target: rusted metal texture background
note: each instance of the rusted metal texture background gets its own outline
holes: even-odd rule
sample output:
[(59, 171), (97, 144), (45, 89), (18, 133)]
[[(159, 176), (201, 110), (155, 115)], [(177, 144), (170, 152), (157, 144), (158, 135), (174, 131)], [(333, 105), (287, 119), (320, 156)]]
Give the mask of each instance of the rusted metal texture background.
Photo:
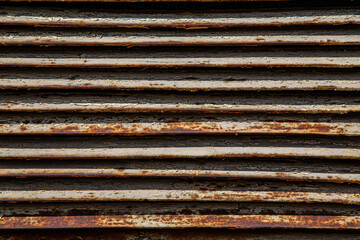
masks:
[(350, 240), (360, 239), (360, 5), (358, 1), (255, 1), (188, 3), (181, 1), (146, 1), (95, 0), (67, 2), (35, 0), (32, 4), (24, 1), (2, 1), (0, 8), (0, 240), (29, 239), (39, 240), (124, 239), (225, 239), (258, 240), (283, 239)]

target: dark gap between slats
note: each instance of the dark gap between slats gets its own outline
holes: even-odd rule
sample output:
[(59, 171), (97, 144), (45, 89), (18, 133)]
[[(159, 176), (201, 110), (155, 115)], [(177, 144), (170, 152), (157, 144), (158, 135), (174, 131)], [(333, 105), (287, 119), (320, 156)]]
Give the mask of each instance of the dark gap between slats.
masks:
[(358, 240), (359, 231), (342, 230), (342, 231), (329, 229), (325, 230), (318, 229), (314, 230), (305, 229), (295, 230), (272, 229), (260, 230), (256, 230), (250, 229), (246, 230), (222, 229), (180, 229), (174, 230), (156, 229), (158, 230), (142, 229), (133, 230), (125, 229), (68, 229), (64, 230), (48, 229), (18, 230), (0, 230), (0, 236), (5, 240), (12, 240), (14, 239), (21, 240), (96, 240), (100, 239), (115, 240), (121, 239), (128, 240), (174, 240), (197, 240), (201, 239), (216, 240), (220, 239), (225, 240), (277, 240), (282, 239), (287, 240), (291, 240), (295, 238), (299, 240), (336, 240), (340, 239), (349, 240)]
[[(221, 179), (213, 180), (189, 179), (172, 179), (168, 178), (160, 179), (140, 179), (142, 178), (125, 179), (77, 178), (58, 178), (46, 179), (42, 178), (32, 179), (21, 178), (17, 179), (0, 179), (0, 191), (29, 191), (29, 195), (33, 191), (48, 191), (52, 190), (57, 191), (74, 191), (74, 195), (78, 191), (97, 191), (105, 197), (106, 193), (100, 193), (107, 190), (114, 191), (138, 190), (141, 195), (141, 190), (150, 190), (154, 192), (158, 190), (167, 190), (178, 191), (178, 195), (183, 191), (189, 190), (204, 191), (250, 191), (254, 192), (258, 191), (291, 192), (322, 193), (334, 193), (339, 194), (343, 193), (354, 194), (358, 194), (360, 190), (359, 184), (304, 182), (273, 181), (255, 180)], [(148, 196), (142, 196), (144, 200)], [(70, 198), (65, 201), (73, 201)], [(18, 201), (25, 201), (20, 198)], [(212, 199), (216, 200), (215, 195)], [(211, 199), (206, 200), (211, 202)], [(193, 198), (195, 201), (197, 198)]]
[(2, 217), (35, 216), (73, 216), (96, 215), (139, 215), (156, 214), (165, 215), (169, 214), (174, 215), (222, 215), (226, 214), (233, 215), (322, 215), (337, 216), (335, 215), (349, 216), (356, 216), (360, 214), (360, 206), (356, 205), (330, 204), (322, 204), (302, 203), (298, 204), (290, 203), (235, 203), (227, 202), (213, 203), (205, 202), (201, 203), (197, 202), (188, 202), (184, 203), (178, 202), (160, 202), (156, 203), (144, 202), (103, 202), (99, 203), (91, 202), (81, 202), (75, 203), (2, 203), (0, 206), (0, 213)]
[(346, 160), (332, 159), (326, 160), (313, 158), (313, 159), (275, 159), (259, 158), (255, 159), (247, 158), (212, 158), (186, 159), (177, 158), (177, 159), (127, 159), (110, 160), (102, 159), (76, 160), (72, 159), (66, 160), (46, 159), (33, 161), (29, 160), (20, 160), (16, 159), (0, 160), (0, 165), (1, 169), (41, 169), (45, 168), (50, 170), (55, 168), (56, 169), (116, 169), (120, 170), (129, 169), (141, 169), (145, 170), (149, 169), (170, 170), (174, 169), (187, 170), (201, 170), (224, 171), (271, 171), (292, 172), (296, 173), (302, 171), (313, 173), (319, 173), (360, 174), (360, 165), (358, 160)]
[(152, 136), (130, 137), (106, 136), (45, 136), (41, 135), (27, 136), (2, 136), (0, 139), (0, 146), (4, 148), (48, 148), (52, 149), (61, 148), (80, 148), (84, 149), (89, 148), (150, 148), (161, 147), (165, 148), (170, 147), (232, 147), (240, 146), (266, 147), (270, 146), (279, 147), (310, 147), (347, 148), (360, 148), (360, 137), (318, 136), (301, 136), (273, 135), (269, 136), (258, 134), (245, 134), (237, 136), (196, 136), (192, 135), (174, 136)]
[(245, 2), (237, 1), (229, 2), (168, 2), (170, 3), (162, 2), (156, 2), (138, 3), (132, 2), (126, 3), (122, 2), (116, 3), (103, 2), (99, 3), (93, 2), (87, 2), (85, 3), (77, 2), (2, 2), (1, 5), (8, 6), (40, 7), (50, 7), (73, 8), (75, 7), (80, 8), (97, 8), (114, 9), (118, 10), (127, 9), (146, 10), (153, 9), (169, 11), (173, 10), (197, 10), (201, 9), (203, 10), (220, 9), (218, 8), (235, 10), (247, 8), (247, 9), (270, 8), (296, 8), (303, 7), (301, 8), (316, 7), (340, 7), (359, 6), (359, 2), (352, 0), (344, 0), (340, 1), (336, 0), (319, 0), (315, 1), (307, 0), (295, 0), (281, 2), (283, 1)]

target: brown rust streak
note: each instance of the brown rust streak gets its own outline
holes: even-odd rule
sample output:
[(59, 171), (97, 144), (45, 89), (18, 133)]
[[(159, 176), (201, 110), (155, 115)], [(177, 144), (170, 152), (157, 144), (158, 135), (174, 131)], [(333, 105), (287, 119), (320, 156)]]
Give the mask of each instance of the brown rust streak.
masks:
[(111, 216), (105, 215), (103, 216), (69, 216), (15, 217), (2, 217), (0, 220), (0, 229), (18, 229), (49, 228), (111, 228), (115, 227), (119, 228), (187, 228), (191, 227), (204, 228), (237, 228), (241, 229), (252, 228), (283, 228), (287, 229), (298, 228), (323, 229), (360, 229), (360, 216), (322, 216), (302, 215), (298, 216), (294, 215), (117, 215)]
[[(114, 123), (100, 124), (74, 124), (70, 125), (62, 124), (60, 125), (54, 124), (47, 128), (43, 125), (31, 124), (12, 125), (0, 124), (0, 133), (3, 134), (106, 134), (129, 135), (152, 135), (175, 134), (216, 134), (257, 133), (280, 134), (286, 133), (301, 134), (318, 134), (327, 135), (331, 134), (342, 135), (349, 135), (344, 126), (332, 125), (324, 123), (311, 123), (305, 122), (301, 123), (293, 122), (227, 122), (225, 126), (222, 122), (172, 122), (152, 124), (140, 123), (129, 124), (118, 124)], [(13, 130), (8, 130), (10, 126)]]
[(28, 191), (3, 191), (0, 200), (1, 203), (29, 202), (89, 202), (120, 201), (154, 201), (158, 202), (163, 201), (188, 201), (211, 202), (272, 202), (295, 203), (327, 203), (350, 204), (360, 205), (360, 196), (356, 193), (335, 193), (299, 192), (277, 191), (225, 191), (203, 190), (172, 190), (142, 189), (140, 190), (97, 190), (93, 191), (89, 190), (50, 190)]
[[(272, 194), (263, 194), (261, 197), (257, 196), (253, 196), (247, 200), (254, 202), (287, 202), (283, 200), (285, 199), (289, 199), (291, 203), (292, 202), (298, 202), (311, 203), (320, 202), (313, 199), (309, 199), (311, 198), (305, 194), (298, 192), (280, 192), (274, 191), (270, 193)], [(222, 193), (214, 193), (210, 191), (208, 190), (200, 190), (199, 192), (205, 195), (201, 197), (205, 200), (214, 201), (234, 201), (235, 199), (233, 195), (234, 194)], [(354, 204), (354, 202), (350, 203), (349, 201), (341, 199), (332, 199), (326, 202), (332, 203), (347, 204)], [(200, 198), (200, 196), (196, 194), (192, 195), (193, 200), (196, 200)], [(206, 195), (210, 192), (211, 192), (211, 195)]]
[(287, 125), (283, 123), (275, 122), (277, 123), (263, 123), (262, 126), (253, 126), (252, 129), (265, 129), (270, 133), (295, 133), (299, 134), (300, 133), (309, 134), (313, 133), (314, 134), (327, 134), (333, 132), (340, 135), (344, 134), (345, 132), (344, 128), (343, 128), (336, 126), (331, 126), (321, 123), (291, 123), (291, 126)]
[(301, 181), (318, 182), (351, 183), (360, 184), (360, 174), (328, 173), (304, 172), (282, 172), (260, 171), (248, 171), (202, 170), (195, 170), (173, 169), (166, 170), (158, 169), (117, 169), (113, 168), (107, 169), (52, 169), (41, 168), (37, 169), (6, 169), (0, 170), (0, 177), (5, 178), (72, 178), (76, 177), (83, 178), (160, 178), (214, 178), (249, 179), (279, 180), (290, 181)]

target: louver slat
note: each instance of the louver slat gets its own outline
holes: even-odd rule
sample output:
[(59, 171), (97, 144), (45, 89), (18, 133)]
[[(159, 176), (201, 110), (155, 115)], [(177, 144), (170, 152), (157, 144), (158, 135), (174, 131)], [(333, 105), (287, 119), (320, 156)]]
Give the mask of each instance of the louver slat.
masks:
[(0, 158), (44, 159), (45, 158), (55, 158), (66, 159), (77, 158), (81, 159), (94, 158), (118, 159), (135, 158), (193, 158), (214, 157), (212, 158), (231, 157), (247, 157), (251, 156), (275, 158), (278, 157), (305, 157), (337, 159), (360, 159), (360, 149), (354, 148), (334, 148), (318, 147), (314, 148), (292, 147), (200, 147), (196, 148), (190, 147), (173, 147), (169, 148), (109, 148), (87, 149), (80, 148), (58, 149), (36, 148), (28, 148), (24, 149), (18, 148), (0, 148)]
[(81, 93), (71, 94), (51, 93), (27, 93), (20, 95), (16, 93), (6, 93), (0, 96), (0, 110), (6, 112), (22, 111), (31, 112), (54, 112), (58, 111), (79, 112), (170, 112), (227, 113), (254, 113), (258, 112), (269, 113), (339, 113), (360, 112), (360, 98), (358, 94), (348, 94), (348, 97), (342, 94), (322, 94), (314, 95), (310, 93), (303, 93), (294, 95), (289, 93), (284, 94), (268, 93), (245, 93), (241, 95), (231, 94), (226, 93), (202, 95), (198, 94), (173, 94), (161, 93), (157, 94), (117, 93), (109, 94), (105, 93), (101, 95), (97, 94)]
[(24, 89), (60, 89), (113, 90), (162, 90), (185, 91), (199, 91), (203, 90), (210, 91), (271, 90), (319, 90), (360, 91), (360, 82), (359, 71), (354, 69), (348, 70), (333, 69), (317, 70), (289, 70), (286, 71), (273, 69), (271, 71), (258, 69), (256, 70), (245, 69), (237, 70), (208, 70), (204, 71), (196, 70), (160, 70), (156, 71), (148, 70), (135, 71), (123, 70), (113, 70), (109, 71), (88, 69), (84, 71), (74, 70), (69, 70), (65, 73), (61, 70), (52, 69), (30, 70), (18, 69), (12, 71), (3, 69), (0, 74), (0, 88), (9, 90)]
[[(144, 4), (142, 9), (136, 9), (135, 3), (66, 3), (8, 3), (0, 8), (0, 90), (0, 229), (10, 231), (10, 235), (0, 232), (0, 239), (110, 239), (188, 239), (196, 238), (219, 239), (294, 239), (357, 239), (360, 228), (360, 74), (360, 11), (356, 3), (354, 7), (302, 8), (307, 4), (286, 0), (281, 3), (247, 3), (230, 10), (217, 9), (217, 3), (203, 3), (206, 8), (180, 12), (174, 5), (197, 7), (179, 3)], [(77, 231), (84, 229), (98, 232), (91, 234)], [(275, 5), (270, 9), (255, 7)]]
[(50, 228), (54, 229), (59, 228), (92, 228), (105, 227), (109, 228), (113, 227), (128, 228), (184, 228), (188, 227), (209, 228), (221, 228), (225, 227), (236, 228), (277, 228), (292, 229), (296, 228), (325, 229), (359, 229), (360, 217), (338, 216), (300, 216), (278, 215), (280, 216), (256, 215), (239, 216), (229, 215), (210, 215), (192, 216), (184, 215), (180, 216), (176, 215), (173, 216), (169, 215), (149, 215), (129, 216), (124, 215), (120, 216), (73, 216), (51, 217), (5, 217), (0, 219), (0, 227), (7, 229), (15, 229)]
[(23, 49), (15, 48), (12, 52), (10, 47), (9, 49), (5, 49), (4, 53), (0, 53), (0, 67), (51, 67), (90, 68), (151, 67), (330, 67), (339, 68), (360, 67), (360, 53), (359, 49), (350, 49), (346, 52), (343, 50), (319, 50), (309, 49), (308, 51), (294, 50), (274, 49), (265, 51), (238, 49), (220, 49), (216, 51), (208, 49), (185, 49), (180, 52), (174, 50), (154, 49), (149, 50), (135, 49), (120, 49), (106, 50), (90, 49), (86, 51), (70, 51), (66, 49), (57, 49), (52, 52), (51, 49)]
[(258, 133), (279, 134), (285, 133), (298, 134), (344, 135), (349, 136), (360, 136), (360, 123), (307, 123), (285, 122), (278, 123), (258, 122), (175, 122), (171, 123), (136, 123), (110, 124), (106, 123), (86, 124), (71, 123), (63, 124), (0, 124), (0, 134), (79, 134), (83, 135), (106, 134), (129, 135), (153, 135), (176, 134), (244, 134)]
[(66, 46), (197, 46), (219, 46), (264, 45), (307, 45), (311, 44), (316, 45), (360, 45), (360, 39), (359, 29), (349, 30), (310, 30), (296, 31), (292, 30), (284, 31), (275, 30), (271, 31), (254, 31), (248, 30), (244, 31), (230, 31), (225, 33), (222, 31), (196, 31), (185, 30), (184, 32), (170, 31), (128, 31), (119, 32), (118, 29), (110, 31), (99, 31), (95, 30), (87, 31), (71, 30), (67, 29), (62, 31), (56, 30), (29, 30), (25, 31), (14, 29), (10, 31), (0, 31), (0, 40), (1, 44), (6, 46), (29, 45)]
[(2, 191), (2, 197), (1, 202), (22, 202), (26, 201), (33, 202), (60, 202), (79, 201), (83, 202), (90, 201), (178, 201), (215, 201), (246, 202), (253, 201), (257, 202), (310, 203), (330, 203), (353, 204), (360, 205), (360, 194), (338, 193), (315, 193), (309, 192), (257, 191), (233, 191), (181, 190), (160, 190), (154, 189), (152, 190), (124, 190), (120, 191), (116, 190), (86, 191), (82, 190), (72, 191), (74, 190), (64, 191), (60, 190), (48, 191), (43, 190), (39, 191)]
[(179, 178), (230, 178), (253, 179), (276, 180), (299, 181), (339, 182), (353, 183), (360, 184), (360, 174), (332, 173), (295, 172), (247, 171), (232, 171), (210, 170), (194, 170), (172, 169), (163, 170), (159, 169), (115, 169), (107, 168), (99, 169), (73, 168), (69, 169), (63, 168), (35, 168), (31, 169), (0, 169), (0, 177), (34, 178), (41, 177), (81, 177), (96, 178), (101, 177), (110, 178), (125, 178), (130, 177), (141, 178), (145, 178), (149, 177), (154, 178), (161, 177), (172, 178), (170, 177)]
[(333, 159), (360, 159), (360, 150), (358, 137), (354, 137), (340, 138), (335, 142), (336, 138), (330, 139), (324, 136), (305, 139), (293, 136), (278, 136), (275, 138), (271, 136), (241, 136), (243, 137), (224, 136), (188, 137), (190, 136), (158, 137), (112, 137), (104, 136), (85, 138), (53, 137), (44, 137), (40, 140), (35, 137), (23, 137), (21, 143), (16, 141), (17, 137), (0, 140), (3, 146), (0, 150), (0, 158), (5, 159), (13, 158), (28, 159), (44, 159), (48, 158), (71, 159), (95, 159), (104, 158), (108, 159), (165, 158), (212, 158), (235, 157), (257, 157), (280, 158), (289, 157), (300, 158), (307, 157)]

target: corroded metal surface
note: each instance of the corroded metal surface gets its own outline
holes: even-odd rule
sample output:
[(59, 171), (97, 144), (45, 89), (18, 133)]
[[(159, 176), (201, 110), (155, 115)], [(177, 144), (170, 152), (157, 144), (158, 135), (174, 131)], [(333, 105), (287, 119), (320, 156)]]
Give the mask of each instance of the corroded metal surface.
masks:
[(176, 134), (261, 134), (265, 133), (272, 134), (309, 134), (332, 135), (360, 136), (360, 123), (316, 123), (278, 122), (274, 123), (264, 122), (183, 122), (161, 123), (125, 123), (121, 124), (113, 123), (106, 123), (88, 124), (84, 123), (56, 124), (0, 124), (0, 134), (62, 134), (73, 135), (77, 134), (82, 135), (106, 134), (129, 135), (153, 135)]
[(360, 112), (360, 105), (339, 105), (335, 104), (323, 105), (294, 105), (290, 104), (274, 105), (237, 105), (203, 104), (202, 106), (198, 104), (171, 104), (125, 103), (75, 103), (57, 103), (45, 102), (41, 103), (11, 102), (0, 103), (0, 110), (7, 112), (16, 112), (20, 111), (27, 112), (53, 112), (57, 111), (78, 112), (137, 112), (188, 112), (211, 113), (255, 113), (259, 112), (278, 113), (335, 113), (340, 114), (356, 112)]
[(187, 136), (145, 136), (139, 137), (101, 136), (85, 137), (52, 136), (39, 138), (35, 136), (22, 136), (19, 143), (19, 137), (10, 136), (0, 139), (0, 158), (5, 159), (17, 158), (26, 159), (45, 159), (49, 158), (64, 159), (97, 159), (101, 158), (110, 159), (138, 159), (161, 158), (203, 158), (244, 157), (255, 158), (253, 157), (274, 158), (314, 158), (337, 159), (349, 159), (358, 160), (360, 157), (360, 148), (359, 137), (335, 137), (329, 138), (325, 136), (302, 137), (298, 136), (281, 135), (271, 136), (262, 135), (246, 136), (221, 136), (217, 135), (201, 136)]
[(188, 31), (178, 32), (170, 31), (166, 32), (162, 31), (149, 31), (145, 32), (133, 31), (125, 31), (121, 32), (112, 30), (110, 31), (90, 31), (58, 30), (24, 31), (15, 28), (8, 31), (4, 30), (0, 31), (0, 44), (7, 46), (39, 45), (54, 46), (189, 46), (193, 45), (198, 46), (214, 46), (269, 45), (359, 45), (360, 39), (359, 29), (337, 31), (335, 30), (320, 30), (294, 31), (253, 31), (249, 30), (245, 33), (242, 31), (231, 31), (227, 34), (222, 31)]
[(158, 94), (150, 93), (105, 93), (101, 94), (97, 93), (54, 93), (50, 94), (46, 93), (26, 93), (22, 94), (12, 93), (5, 93), (0, 96), (0, 110), (4, 112), (16, 112), (20, 111), (29, 112), (102, 112), (131, 112), (136, 113), (147, 112), (210, 113), (320, 113), (334, 113), (339, 114), (360, 112), (360, 96), (356, 93), (341, 95), (335, 93), (314, 95), (311, 93), (303, 93), (294, 95), (290, 93), (274, 94), (262, 93), (244, 93), (240, 95), (223, 93), (221, 94), (214, 93), (204, 94), (191, 94), (187, 93), (177, 94), (172, 94), (164, 93)]
[(85, 228), (104, 227), (149, 228), (180, 228), (193, 227), (204, 228), (208, 227), (215, 228), (300, 228), (325, 229), (360, 229), (360, 217), (342, 216), (305, 216), (277, 215), (273, 216), (261, 215), (249, 215), (245, 216), (227, 215), (184, 215), (180, 216), (174, 215), (125, 215), (123, 216), (85, 216), (33, 217), (2, 217), (0, 220), (0, 227), (7, 229), (40, 228)]
[(226, 80), (222, 81), (179, 80), (170, 81), (170, 80), (110, 80), (76, 79), (72, 80), (71, 77), (64, 79), (60, 78), (46, 79), (39, 78), (35, 79), (27, 79), (26, 77), (17, 79), (4, 78), (0, 79), (0, 89), (70, 89), (101, 90), (167, 90), (196, 91), (203, 90), (208, 91), (215, 90), (219, 91), (242, 90), (328, 90), (351, 91), (360, 91), (360, 84), (359, 80), (283, 80), (279, 81), (263, 80), (244, 80), (238, 81), (234, 79), (229, 81)]
[(164, 170), (160, 169), (113, 169), (69, 168), (60, 168), (56, 169), (52, 168), (26, 168), (24, 169), (0, 169), (0, 177), (34, 178), (43, 177), (50, 177), (54, 178), (59, 177), (66, 177), (70, 178), (75, 177), (102, 178), (128, 178), (132, 177), (139, 178), (145, 178), (149, 177), (154, 178), (159, 178), (163, 177), (170, 178), (181, 178), (185, 177), (192, 178), (228, 178), (251, 179), (277, 180), (296, 181), (312, 181), (327, 182), (350, 183), (360, 184), (360, 174), (334, 173), (304, 172), (282, 172), (260, 171), (231, 171), (209, 170), (195, 170), (173, 169), (168, 169)]
[[(0, 7), (0, 68), (0, 229), (14, 232), (9, 235), (0, 234), (0, 239), (25, 239), (19, 230), (60, 229), (61, 234), (30, 235), (37, 239), (54, 239), (54, 235), (69, 239), (189, 239), (253, 239), (357, 239), (360, 228), (360, 77), (359, 3), (346, 3), (348, 7), (310, 8), (299, 1), (285, 3), (244, 3), (232, 10), (220, 8), (236, 4), (209, 6), (194, 10), (199, 4), (189, 5), (190, 11), (173, 9), (172, 3), (145, 5), (140, 10), (130, 4), (115, 4), (53, 3), (58, 9), (47, 7), (52, 4), (7, 3), (8, 7)], [(67, 229), (123, 230), (122, 235), (109, 233), (68, 236)], [(207, 231), (226, 231), (215, 235), (195, 232), (200, 228)], [(166, 234), (161, 231), (178, 231), (182, 233)]]
[(196, 190), (162, 190), (154, 189), (150, 190), (144, 189), (140, 190), (103, 190), (99, 191), (91, 190), (62, 190), (20, 191), (2, 191), (0, 202), (67, 202), (76, 201), (80, 202), (89, 201), (207, 201), (222, 202), (220, 201), (237, 202), (275, 202), (312, 203), (330, 203), (353, 204), (360, 205), (360, 193), (329, 193), (307, 192), (294, 192), (272, 191), (226, 191)]
[(142, 158), (204, 158), (241, 157), (266, 157), (271, 158), (298, 157), (306, 157), (336, 159), (360, 159), (360, 149), (356, 148), (322, 148), (316, 147), (312, 148), (306, 147), (169, 147), (165, 148), (153, 147), (151, 148), (64, 148), (60, 149), (42, 148), (0, 148), (0, 159), (20, 158), (23, 159), (44, 159), (48, 158), (65, 159), (96, 159), (100, 158), (113, 159)]
[(253, 50), (246, 50), (242, 48), (230, 50), (226, 48), (220, 48), (215, 50), (209, 49), (183, 49), (181, 52), (167, 49), (159, 49), (141, 50), (137, 48), (131, 49), (113, 49), (108, 51), (95, 49), (90, 49), (85, 52), (80, 50), (71, 51), (59, 48), (55, 49), (32, 49), (6, 48), (0, 55), (0, 67), (57, 67), (80, 68), (118, 68), (123, 67), (134, 68), (151, 67), (298, 67), (341, 68), (360, 67), (360, 52), (358, 48), (350, 49), (346, 53), (342, 50), (318, 50), (308, 49), (308, 51), (289, 49), (273, 49), (265, 51)]
[(17, 69), (16, 70), (3, 69), (0, 74), (0, 88), (9, 90), (18, 89), (60, 89), (109, 90), (151, 90), (194, 91), (213, 91), (270, 90), (274, 91), (283, 90), (317, 90), (326, 91), (330, 90), (345, 91), (360, 91), (360, 85), (359, 71), (355, 69), (348, 70), (332, 69), (321, 70), (317, 69), (299, 71), (299, 69), (286, 71), (273, 69), (272, 70), (254, 69), (223, 70), (225, 69), (207, 70), (195, 69), (189, 70), (159, 70), (143, 69), (139, 71), (124, 70), (124, 69), (108, 71), (97, 69), (88, 69), (84, 71), (73, 70), (65, 72), (61, 70), (51, 69)]

